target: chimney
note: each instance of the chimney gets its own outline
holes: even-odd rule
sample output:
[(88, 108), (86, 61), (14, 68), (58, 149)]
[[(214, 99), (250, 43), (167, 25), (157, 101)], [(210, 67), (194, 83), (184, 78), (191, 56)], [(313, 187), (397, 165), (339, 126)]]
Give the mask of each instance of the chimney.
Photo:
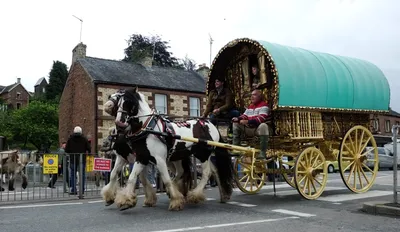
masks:
[(148, 56), (144, 57), (141, 61), (140, 64), (147, 68), (151, 68), (152, 66), (152, 61), (153, 61), (152, 57)]
[(72, 60), (71, 67), (77, 59), (81, 58), (85, 58), (86, 56), (86, 50), (87, 46), (81, 42), (77, 45), (76, 46), (73, 50), (72, 52), (73, 52)]
[(21, 78), (17, 78), (17, 83), (20, 84), (21, 82)]
[(200, 63), (198, 70), (197, 68), (196, 72), (203, 77), (206, 81), (206, 82), (208, 81), (208, 77), (210, 69), (209, 69), (205, 63), (201, 64)]

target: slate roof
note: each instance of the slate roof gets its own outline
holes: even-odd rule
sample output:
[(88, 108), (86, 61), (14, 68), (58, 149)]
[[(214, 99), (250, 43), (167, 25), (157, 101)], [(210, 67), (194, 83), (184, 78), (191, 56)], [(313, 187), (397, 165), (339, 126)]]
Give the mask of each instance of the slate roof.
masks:
[(0, 94), (2, 91), (5, 87), (6, 86), (0, 86)]
[(90, 57), (85, 57), (77, 60), (91, 77), (95, 83), (119, 84), (128, 85), (136, 85), (139, 87), (144, 87), (169, 90), (175, 90), (189, 92), (205, 93), (206, 83), (205, 79), (199, 74), (194, 71), (189, 71), (180, 69), (160, 67), (158, 66), (146, 67), (140, 64), (128, 62)]
[[(0, 90), (0, 94), (9, 92), (13, 87), (17, 85), (17, 83), (14, 83), (14, 84), (7, 86), (2, 86), (3, 87), (1, 91)], [(1, 90), (1, 87), (0, 88)]]
[(43, 77), (39, 79), (34, 86), (36, 86), (40, 85), (43, 80), (45, 80), (45, 78)]

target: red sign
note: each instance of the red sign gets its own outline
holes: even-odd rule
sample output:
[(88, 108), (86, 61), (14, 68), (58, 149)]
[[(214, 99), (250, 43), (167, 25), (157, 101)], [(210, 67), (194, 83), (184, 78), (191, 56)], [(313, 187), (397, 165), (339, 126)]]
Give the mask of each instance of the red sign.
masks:
[(111, 171), (111, 165), (112, 161), (111, 159), (99, 158), (94, 158), (94, 165), (93, 170), (96, 171)]

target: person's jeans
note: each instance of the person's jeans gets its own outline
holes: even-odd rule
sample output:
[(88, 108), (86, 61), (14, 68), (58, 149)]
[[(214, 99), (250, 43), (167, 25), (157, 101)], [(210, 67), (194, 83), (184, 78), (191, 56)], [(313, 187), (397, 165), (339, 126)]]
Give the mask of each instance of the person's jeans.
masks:
[(77, 170), (81, 176), (82, 175), (82, 183), (79, 183), (83, 185), (83, 193), (85, 190), (85, 179), (86, 175), (85, 171), (86, 165), (86, 158), (84, 155), (83, 164), (82, 162), (83, 171), (81, 174), (79, 159), (74, 160), (79, 162), (71, 162), (70, 165), (70, 192), (73, 193), (77, 193), (76, 179), (77, 175), (76, 176)]
[[(156, 183), (155, 177), (156, 175), (156, 169), (154, 165), (150, 164), (149, 163), (148, 169), (148, 173), (147, 177), (152, 185), (155, 185)], [(133, 172), (132, 171), (133, 167), (134, 164), (129, 164), (129, 173)], [(137, 180), (137, 186), (139, 183), (139, 177)]]

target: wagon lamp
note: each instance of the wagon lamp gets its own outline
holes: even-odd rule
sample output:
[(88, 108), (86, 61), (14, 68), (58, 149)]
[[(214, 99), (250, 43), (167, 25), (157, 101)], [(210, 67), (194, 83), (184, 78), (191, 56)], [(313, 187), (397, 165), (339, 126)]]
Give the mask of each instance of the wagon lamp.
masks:
[(398, 203), (397, 196), (397, 165), (398, 167), (397, 160), (397, 137), (398, 129), (400, 126), (400, 125), (394, 125), (392, 126), (392, 130), (393, 138), (392, 136), (393, 144), (393, 183), (393, 193), (394, 203), (396, 204)]

